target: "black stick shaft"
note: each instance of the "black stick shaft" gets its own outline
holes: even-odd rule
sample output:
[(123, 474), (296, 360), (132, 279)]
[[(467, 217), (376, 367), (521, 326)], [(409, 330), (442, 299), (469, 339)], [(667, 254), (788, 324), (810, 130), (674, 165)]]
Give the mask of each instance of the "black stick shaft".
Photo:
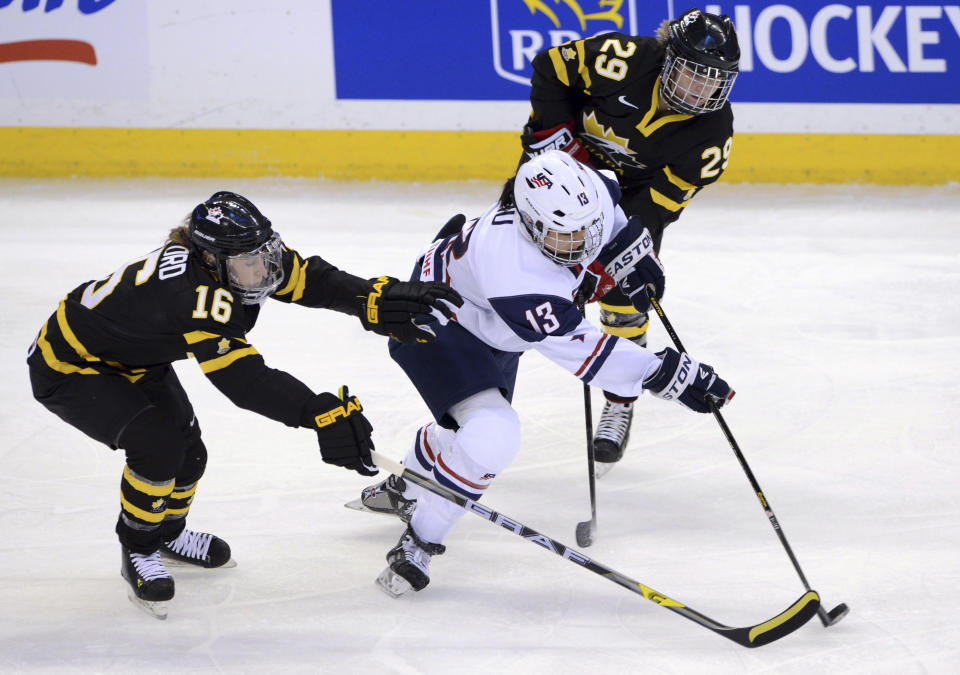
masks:
[[(812, 590), (791, 547), (788, 542), (772, 509), (733, 435), (716, 405), (708, 399), (708, 404), (724, 435), (748, 479), (764, 510), (766, 515), (790, 560), (806, 590)], [(686, 352), (680, 339), (656, 298), (651, 296), (651, 304), (679, 352)], [(823, 607), (819, 607), (817, 613), (824, 626), (830, 625), (827, 612)]]
[(595, 528), (597, 521), (595, 460), (593, 452), (592, 415), (592, 408), (589, 385), (584, 384), (584, 410), (586, 433), (587, 459), (588, 465), (588, 477), (591, 508), (591, 526)]
[[(586, 442), (589, 492), (590, 496), (591, 516), (590, 524), (592, 536), (597, 524), (596, 476), (595, 460), (593, 450), (592, 413), (592, 403), (589, 385), (584, 381), (583, 387)], [(585, 314), (585, 309), (583, 303), (578, 306), (582, 314)]]
[(519, 536), (638, 595), (745, 647), (752, 648), (770, 643), (796, 630), (808, 621), (819, 608), (819, 595), (814, 591), (808, 591), (784, 611), (772, 618), (757, 625), (744, 627), (732, 627), (718, 622), (686, 605), (610, 568), (567, 546), (534, 530), (523, 523), (477, 503), (456, 492), (445, 487), (373, 450), (371, 454), (375, 464), (474, 514)]

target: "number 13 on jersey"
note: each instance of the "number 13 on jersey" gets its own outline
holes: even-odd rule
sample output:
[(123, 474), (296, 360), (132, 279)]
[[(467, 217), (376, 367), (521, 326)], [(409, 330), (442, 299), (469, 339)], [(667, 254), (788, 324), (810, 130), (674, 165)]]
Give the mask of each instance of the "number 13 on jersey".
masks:
[(545, 302), (532, 309), (525, 310), (525, 318), (537, 333), (549, 334), (555, 331), (561, 325), (554, 314), (551, 302)]

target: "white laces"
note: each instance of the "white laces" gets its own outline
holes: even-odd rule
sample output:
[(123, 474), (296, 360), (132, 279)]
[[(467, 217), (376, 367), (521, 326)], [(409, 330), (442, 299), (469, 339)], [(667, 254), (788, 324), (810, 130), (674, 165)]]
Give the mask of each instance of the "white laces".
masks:
[(176, 540), (167, 543), (168, 547), (178, 554), (202, 560), (206, 558), (213, 535), (206, 533), (195, 532), (188, 529), (184, 529)]
[(145, 555), (136, 553), (130, 553), (130, 558), (136, 570), (139, 577), (146, 581), (148, 581), (159, 578), (169, 578), (170, 576), (165, 567), (160, 557), (159, 550), (149, 555)]
[(431, 559), (431, 555), (417, 545), (411, 537), (407, 536), (404, 540), (402, 546), (404, 554), (406, 560), (414, 565), (423, 572), (427, 571)]
[(631, 419), (632, 403), (622, 404), (606, 401), (604, 409), (595, 435), (596, 439), (604, 438), (621, 444), (625, 436)]

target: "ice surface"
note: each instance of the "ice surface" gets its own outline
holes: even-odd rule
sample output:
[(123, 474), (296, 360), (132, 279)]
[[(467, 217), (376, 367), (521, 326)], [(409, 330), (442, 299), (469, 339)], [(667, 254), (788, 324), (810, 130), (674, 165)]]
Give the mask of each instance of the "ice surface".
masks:
[[(362, 275), (406, 275), (417, 252), (452, 213), (476, 215), (499, 194), (496, 184), (405, 184), (302, 181), (8, 180), (0, 181), (0, 230), (6, 253), (1, 275), (2, 441), (0, 445), (0, 671), (7, 672), (656, 673), (960, 673), (960, 420), (960, 187), (760, 186), (718, 184), (701, 195), (665, 236), (662, 258), (669, 276), (663, 306), (691, 353), (715, 367), (739, 392), (725, 415), (810, 580), (829, 608), (846, 601), (852, 614), (829, 630), (815, 619), (795, 634), (758, 650), (745, 649), (473, 516), (465, 517), (432, 567), (433, 583), (422, 593), (392, 601), (373, 585), (403, 527), (399, 522), (342, 508), (370, 481), (321, 463), (313, 436), (236, 409), (209, 384), (192, 361), (177, 366), (201, 422), (211, 458), (190, 517), (191, 526), (227, 538), (240, 565), (232, 570), (175, 570), (178, 591), (166, 623), (151, 619), (127, 602), (114, 530), (123, 458), (76, 432), (32, 400), (23, 359), (33, 336), (67, 291), (157, 247), (177, 220), (216, 189), (236, 188), (261, 206), (290, 245)], [(599, 530), (589, 556), (731, 626), (758, 623), (786, 608), (804, 590), (714, 420), (653, 398), (641, 400), (626, 458), (598, 486)], [(523, 450), (484, 497), (488, 505), (572, 546), (575, 524), (589, 517), (581, 385), (533, 352), (522, 359), (515, 405), (524, 424)], [(271, 365), (290, 371), (319, 391), (347, 383), (368, 409), (378, 449), (398, 459), (429, 414), (381, 342), (342, 314), (269, 303), (250, 339)], [(650, 346), (667, 345), (666, 332), (654, 324)]]

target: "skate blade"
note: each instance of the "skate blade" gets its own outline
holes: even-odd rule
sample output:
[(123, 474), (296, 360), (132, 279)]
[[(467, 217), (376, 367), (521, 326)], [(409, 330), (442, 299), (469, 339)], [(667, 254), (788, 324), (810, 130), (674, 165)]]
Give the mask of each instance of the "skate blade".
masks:
[(380, 513), (371, 509), (370, 509), (365, 506), (360, 498), (358, 498), (344, 504), (344, 507), (355, 510), (370, 513)]
[(387, 567), (377, 576), (376, 583), (388, 596), (395, 598), (399, 598), (413, 589), (408, 581), (401, 576), (396, 574), (391, 568)]
[(137, 607), (149, 615), (159, 620), (166, 620), (168, 615), (168, 609), (169, 601), (149, 601), (138, 598), (131, 588), (128, 588), (127, 598)]
[(191, 563), (171, 555), (161, 550), (161, 557), (167, 567), (184, 568), (215, 569), (225, 569), (237, 567), (237, 562), (232, 557), (225, 563), (217, 567), (208, 568), (200, 564)]
[(395, 512), (389, 511), (380, 511), (369, 508), (364, 504), (360, 498), (355, 499), (344, 504), (344, 507), (354, 510), (374, 514), (386, 516), (399, 517)]
[(617, 462), (595, 462), (594, 466), (595, 474), (596, 478), (601, 478), (611, 471)]

